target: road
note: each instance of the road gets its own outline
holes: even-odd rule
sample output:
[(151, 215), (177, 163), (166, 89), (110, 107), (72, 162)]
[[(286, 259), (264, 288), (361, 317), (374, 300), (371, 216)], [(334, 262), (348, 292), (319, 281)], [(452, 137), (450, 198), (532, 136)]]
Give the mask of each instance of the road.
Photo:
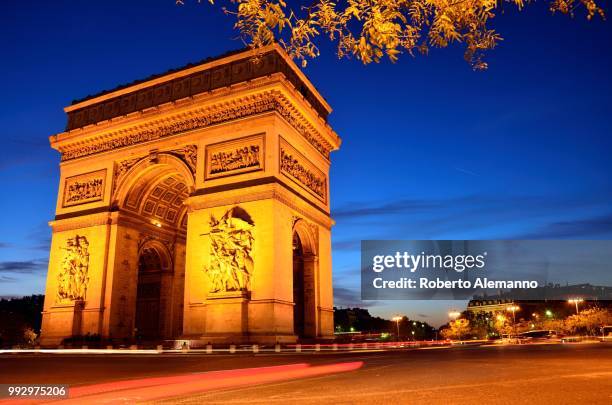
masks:
[[(125, 402), (143, 402), (155, 398), (155, 403), (283, 404), (287, 403), (312, 404), (369, 404), (373, 403), (398, 404), (574, 404), (579, 403), (612, 404), (612, 343), (584, 344), (461, 347), (402, 351), (302, 354), (214, 355), (175, 354), (169, 355), (0, 355), (0, 383), (61, 383), (76, 387), (84, 387), (116, 380), (142, 381), (146, 378), (158, 377), (157, 388), (164, 391), (164, 399), (152, 396), (156, 387), (130, 391), (114, 391), (100, 398), (99, 403), (118, 398)], [(287, 369), (266, 379), (270, 366), (293, 365), (307, 363), (311, 367), (295, 370)], [(234, 369), (254, 369), (252, 373), (239, 376), (205, 372)], [(202, 385), (202, 381), (224, 377), (223, 384)], [(163, 379), (178, 375), (191, 380), (178, 382)], [(82, 397), (79, 403), (94, 403), (95, 397)], [(198, 391), (194, 393), (193, 379), (199, 379)], [(351, 366), (345, 370), (341, 368), (346, 364)]]

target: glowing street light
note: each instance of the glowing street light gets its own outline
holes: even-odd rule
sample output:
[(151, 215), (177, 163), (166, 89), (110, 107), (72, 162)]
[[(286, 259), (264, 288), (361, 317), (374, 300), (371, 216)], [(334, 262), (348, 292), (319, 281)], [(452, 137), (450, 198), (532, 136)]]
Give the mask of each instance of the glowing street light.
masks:
[(515, 317), (516, 311), (520, 310), (520, 307), (516, 305), (511, 305), (507, 307), (506, 306), (506, 310), (512, 312), (513, 318), (513, 326), (514, 334), (516, 337), (516, 319)]
[(517, 322), (516, 321), (515, 316), (516, 311), (519, 311), (520, 309), (520, 307), (516, 305), (511, 305), (506, 308), (506, 310), (512, 312), (513, 316), (513, 323)]
[(396, 316), (391, 319), (396, 322), (397, 332), (397, 339), (399, 342), (399, 323), (402, 319), (402, 317), (400, 316)]
[(552, 317), (553, 315), (552, 311), (548, 309), (545, 311), (545, 315), (548, 317)]
[(568, 300), (568, 303), (574, 303), (575, 305), (576, 310), (576, 314), (579, 314), (579, 303), (585, 302), (584, 301), (584, 299), (580, 298), (573, 298)]

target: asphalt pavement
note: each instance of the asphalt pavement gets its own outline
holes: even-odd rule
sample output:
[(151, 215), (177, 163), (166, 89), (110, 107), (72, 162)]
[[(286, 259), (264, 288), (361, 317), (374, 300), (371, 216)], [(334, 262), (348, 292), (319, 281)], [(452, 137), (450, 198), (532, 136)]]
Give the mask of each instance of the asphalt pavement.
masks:
[[(140, 391), (112, 391), (99, 398), (100, 402), (147, 402), (193, 404), (209, 403), (238, 404), (295, 404), (370, 404), (374, 403), (395, 404), (612, 404), (612, 343), (570, 344), (439, 348), (399, 351), (377, 351), (341, 353), (208, 355), (204, 354), (112, 355), (22, 354), (0, 356), (0, 383), (70, 384), (72, 390), (116, 381), (131, 382), (148, 381), (149, 387)], [(247, 370), (240, 375), (228, 374), (221, 384), (202, 385), (202, 381), (221, 379), (225, 370)], [(166, 398), (140, 394), (153, 392), (154, 383)], [(286, 371), (270, 374), (271, 366), (289, 367)], [(96, 397), (82, 397), (79, 403), (93, 403)], [(197, 386), (192, 382), (168, 379), (179, 378), (199, 381)]]

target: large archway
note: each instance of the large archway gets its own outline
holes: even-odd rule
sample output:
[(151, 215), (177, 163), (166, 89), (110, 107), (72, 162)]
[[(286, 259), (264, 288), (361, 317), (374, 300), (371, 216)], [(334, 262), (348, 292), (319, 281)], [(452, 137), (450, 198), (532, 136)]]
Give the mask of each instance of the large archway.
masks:
[(181, 159), (169, 154), (159, 154), (154, 159), (144, 158), (125, 173), (124, 177), (119, 179), (115, 203), (120, 213), (121, 223), (138, 243), (126, 249), (127, 265), (129, 290), (127, 296), (132, 298), (122, 301), (131, 337), (137, 341), (153, 341), (174, 338), (182, 334), (187, 217), (187, 208), (184, 203), (193, 189), (193, 176), (187, 164)]

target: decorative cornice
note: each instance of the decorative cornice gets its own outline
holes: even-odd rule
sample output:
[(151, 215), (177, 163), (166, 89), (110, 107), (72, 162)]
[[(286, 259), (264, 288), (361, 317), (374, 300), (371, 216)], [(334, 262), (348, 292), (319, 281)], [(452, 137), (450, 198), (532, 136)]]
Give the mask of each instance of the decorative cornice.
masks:
[(283, 187), (276, 184), (269, 184), (271, 185), (252, 190), (239, 196), (216, 196), (212, 195), (198, 196), (192, 196), (187, 199), (185, 203), (189, 206), (189, 210), (192, 211), (226, 205), (237, 205), (243, 203), (271, 199), (275, 199), (293, 210), (300, 215), (300, 219), (306, 219), (327, 229), (331, 229), (334, 222), (329, 216), (311, 203), (305, 201), (305, 205), (297, 203), (292, 193)]
[(105, 211), (100, 213), (88, 214), (83, 215), (82, 212), (79, 216), (51, 221), (49, 223), (54, 233), (59, 232), (91, 227), (93, 226), (108, 225), (116, 222), (119, 213)]
[(188, 66), (158, 76), (150, 81), (146, 79), (140, 84), (125, 86), (125, 90), (105, 92), (87, 99), (78, 101), (72, 106), (65, 108), (68, 115), (67, 130), (80, 128), (106, 120), (197, 95), (206, 92), (254, 80), (274, 74), (283, 74), (321, 117), (325, 120), (331, 109), (305, 76), (279, 46), (270, 46), (255, 52), (247, 49), (234, 55), (224, 56), (206, 62), (198, 66)]
[(179, 134), (188, 131), (268, 112), (276, 111), (318, 151), (327, 159), (333, 148), (304, 117), (279, 91), (261, 93), (240, 99), (214, 105), (179, 114), (169, 118), (153, 120), (142, 125), (135, 125), (126, 129), (111, 131), (99, 135), (92, 139), (85, 142), (77, 142), (67, 145), (62, 145), (58, 149), (62, 155), (62, 161), (67, 161), (118, 149)]

